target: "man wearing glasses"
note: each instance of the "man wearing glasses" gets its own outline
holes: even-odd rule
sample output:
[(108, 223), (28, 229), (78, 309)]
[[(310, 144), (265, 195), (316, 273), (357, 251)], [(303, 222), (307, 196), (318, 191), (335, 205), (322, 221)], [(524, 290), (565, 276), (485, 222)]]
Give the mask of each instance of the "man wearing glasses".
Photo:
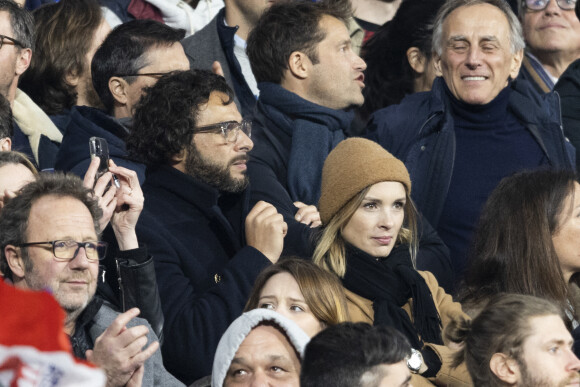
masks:
[(135, 112), (133, 130), (127, 140), (128, 155), (147, 165), (147, 178), (144, 185), (145, 209), (137, 227), (139, 240), (147, 245), (154, 259), (160, 296), (165, 317), (163, 351), (166, 368), (187, 385), (211, 373), (213, 358), (220, 338), (231, 322), (241, 314), (256, 277), (262, 269), (277, 261), (282, 250), (287, 227), (282, 217), (271, 204), (260, 202), (250, 210), (247, 169), (248, 153), (253, 147), (250, 122), (244, 121), (234, 102), (234, 95), (224, 78), (205, 70), (191, 70), (172, 74), (161, 78), (142, 99)]
[(53, 167), (58, 145), (62, 139), (62, 134), (43, 111), (23, 92), (17, 88), (19, 79), (28, 68), (33, 54), (34, 28), (32, 17), (30, 13), (11, 0), (0, 0), (0, 92), (8, 101), (12, 109), (14, 121), (14, 133), (12, 139), (12, 149), (25, 153), (42, 169)]
[(71, 171), (82, 177), (90, 164), (90, 158), (88, 144), (90, 137), (101, 137), (108, 141), (110, 156), (118, 165), (134, 170), (138, 173), (141, 183), (144, 178), (144, 169), (143, 165), (127, 160), (124, 140), (131, 128), (131, 122), (135, 107), (147, 87), (152, 86), (163, 75), (172, 71), (189, 69), (189, 63), (180, 42), (184, 35), (184, 31), (175, 29), (153, 20), (135, 20), (117, 26), (105, 39), (96, 52), (91, 63), (92, 82), (105, 110), (84, 106), (76, 106), (71, 109), (61, 147), (57, 156), (55, 168), (59, 170)]
[(551, 91), (558, 79), (571, 63), (580, 57), (580, 22), (574, 11), (577, 0), (519, 0), (518, 14), (522, 24), (524, 36), (526, 43), (526, 52), (519, 78), (524, 78), (533, 84), (536, 90), (541, 94)]
[[(124, 386), (129, 383), (146, 386), (181, 386), (163, 367), (156, 336), (145, 320), (136, 318), (140, 311), (135, 308), (121, 314), (116, 312), (95, 295), (99, 270), (99, 261), (105, 258), (107, 243), (99, 241), (98, 226), (102, 213), (91, 193), (77, 176), (58, 174), (41, 174), (35, 181), (25, 186), (19, 195), (5, 204), (0, 222), (0, 268), (17, 288), (49, 291), (59, 303), (66, 314), (65, 331), (70, 337), (75, 356), (92, 361), (106, 371), (108, 386)], [(116, 233), (122, 254), (130, 254), (139, 249), (134, 228), (135, 214), (128, 210)], [(137, 178), (132, 176), (132, 184), (137, 184)], [(126, 191), (126, 195), (132, 195), (134, 191)]]

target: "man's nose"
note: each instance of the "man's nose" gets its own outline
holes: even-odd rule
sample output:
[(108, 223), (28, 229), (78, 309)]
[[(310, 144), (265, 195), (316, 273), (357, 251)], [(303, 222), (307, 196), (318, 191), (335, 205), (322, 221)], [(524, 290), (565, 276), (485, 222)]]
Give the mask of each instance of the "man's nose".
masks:
[(481, 65), (481, 59), (482, 53), (479, 47), (475, 46), (470, 48), (468, 54), (467, 59), (465, 63), (470, 69), (474, 69)]
[(235, 147), (237, 151), (245, 150), (248, 152), (252, 150), (253, 146), (253, 142), (249, 136), (247, 134), (240, 130), (238, 137), (235, 144)]
[(86, 250), (84, 246), (78, 246), (75, 256), (69, 261), (69, 266), (74, 269), (74, 268), (79, 269), (84, 269), (88, 267), (91, 263), (88, 259), (86, 252)]
[(548, 4), (544, 10), (545, 13), (548, 14), (559, 14), (560, 12), (560, 8), (556, 0), (549, 0)]
[(359, 56), (355, 54), (354, 63), (354, 68), (359, 71), (363, 71), (366, 70), (367, 66), (366, 62)]
[(576, 372), (580, 371), (580, 359), (576, 356), (572, 350), (569, 350), (569, 358), (566, 368), (567, 366), (567, 371), (572, 372)]
[(251, 387), (269, 387), (268, 378), (266, 374), (262, 371), (261, 370), (254, 373), (250, 386)]

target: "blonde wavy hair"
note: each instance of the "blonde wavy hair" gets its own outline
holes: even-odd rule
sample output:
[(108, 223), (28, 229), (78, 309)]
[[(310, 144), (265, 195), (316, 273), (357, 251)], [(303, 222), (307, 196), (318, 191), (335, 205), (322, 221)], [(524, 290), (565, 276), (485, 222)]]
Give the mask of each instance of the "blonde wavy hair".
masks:
[[(341, 278), (344, 278), (346, 271), (346, 242), (342, 236), (342, 232), (351, 219), (354, 214), (361, 205), (371, 186), (368, 186), (357, 194), (342, 207), (330, 220), (327, 225), (323, 226), (313, 257), (313, 262), (317, 265), (330, 272), (334, 273)], [(405, 190), (406, 202), (404, 208), (404, 222), (397, 236), (396, 244), (408, 244), (412, 262), (414, 268), (416, 265), (416, 258), (418, 246), (417, 229), (417, 211), (406, 189)]]

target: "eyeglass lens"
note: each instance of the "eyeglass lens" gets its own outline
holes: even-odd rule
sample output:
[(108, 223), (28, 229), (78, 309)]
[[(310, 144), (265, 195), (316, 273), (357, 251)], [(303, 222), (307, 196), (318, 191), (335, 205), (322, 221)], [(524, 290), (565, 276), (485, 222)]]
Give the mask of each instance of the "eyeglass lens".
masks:
[[(526, 8), (533, 10), (542, 10), (546, 8), (551, 0), (526, 0)], [(570, 10), (574, 9), (576, 4), (577, 0), (555, 0), (560, 8), (564, 10)]]
[(68, 241), (54, 241), (54, 254), (56, 258), (71, 260), (77, 255), (81, 247), (83, 247), (88, 260), (95, 261), (104, 258), (106, 251), (106, 245), (94, 242), (78, 242), (70, 240)]
[(240, 130), (250, 137), (251, 133), (251, 123), (247, 121), (242, 121), (241, 123), (233, 122), (228, 123), (225, 129), (225, 136), (227, 141), (232, 142), (236, 142), (238, 138)]

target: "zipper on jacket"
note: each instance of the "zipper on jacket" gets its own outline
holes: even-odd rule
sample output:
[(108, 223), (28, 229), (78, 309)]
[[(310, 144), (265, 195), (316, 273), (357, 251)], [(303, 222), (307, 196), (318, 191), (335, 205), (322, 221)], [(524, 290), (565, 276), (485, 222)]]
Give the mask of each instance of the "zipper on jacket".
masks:
[(124, 312), (126, 311), (125, 302), (125, 296), (123, 288), (120, 266), (119, 261), (118, 259), (115, 260), (116, 264), (118, 282), (120, 297), (122, 311)]
[(418, 133), (419, 134), (421, 134), (424, 128), (433, 118), (439, 114), (439, 112), (435, 112), (430, 116), (429, 116), (425, 122), (423, 124)]

